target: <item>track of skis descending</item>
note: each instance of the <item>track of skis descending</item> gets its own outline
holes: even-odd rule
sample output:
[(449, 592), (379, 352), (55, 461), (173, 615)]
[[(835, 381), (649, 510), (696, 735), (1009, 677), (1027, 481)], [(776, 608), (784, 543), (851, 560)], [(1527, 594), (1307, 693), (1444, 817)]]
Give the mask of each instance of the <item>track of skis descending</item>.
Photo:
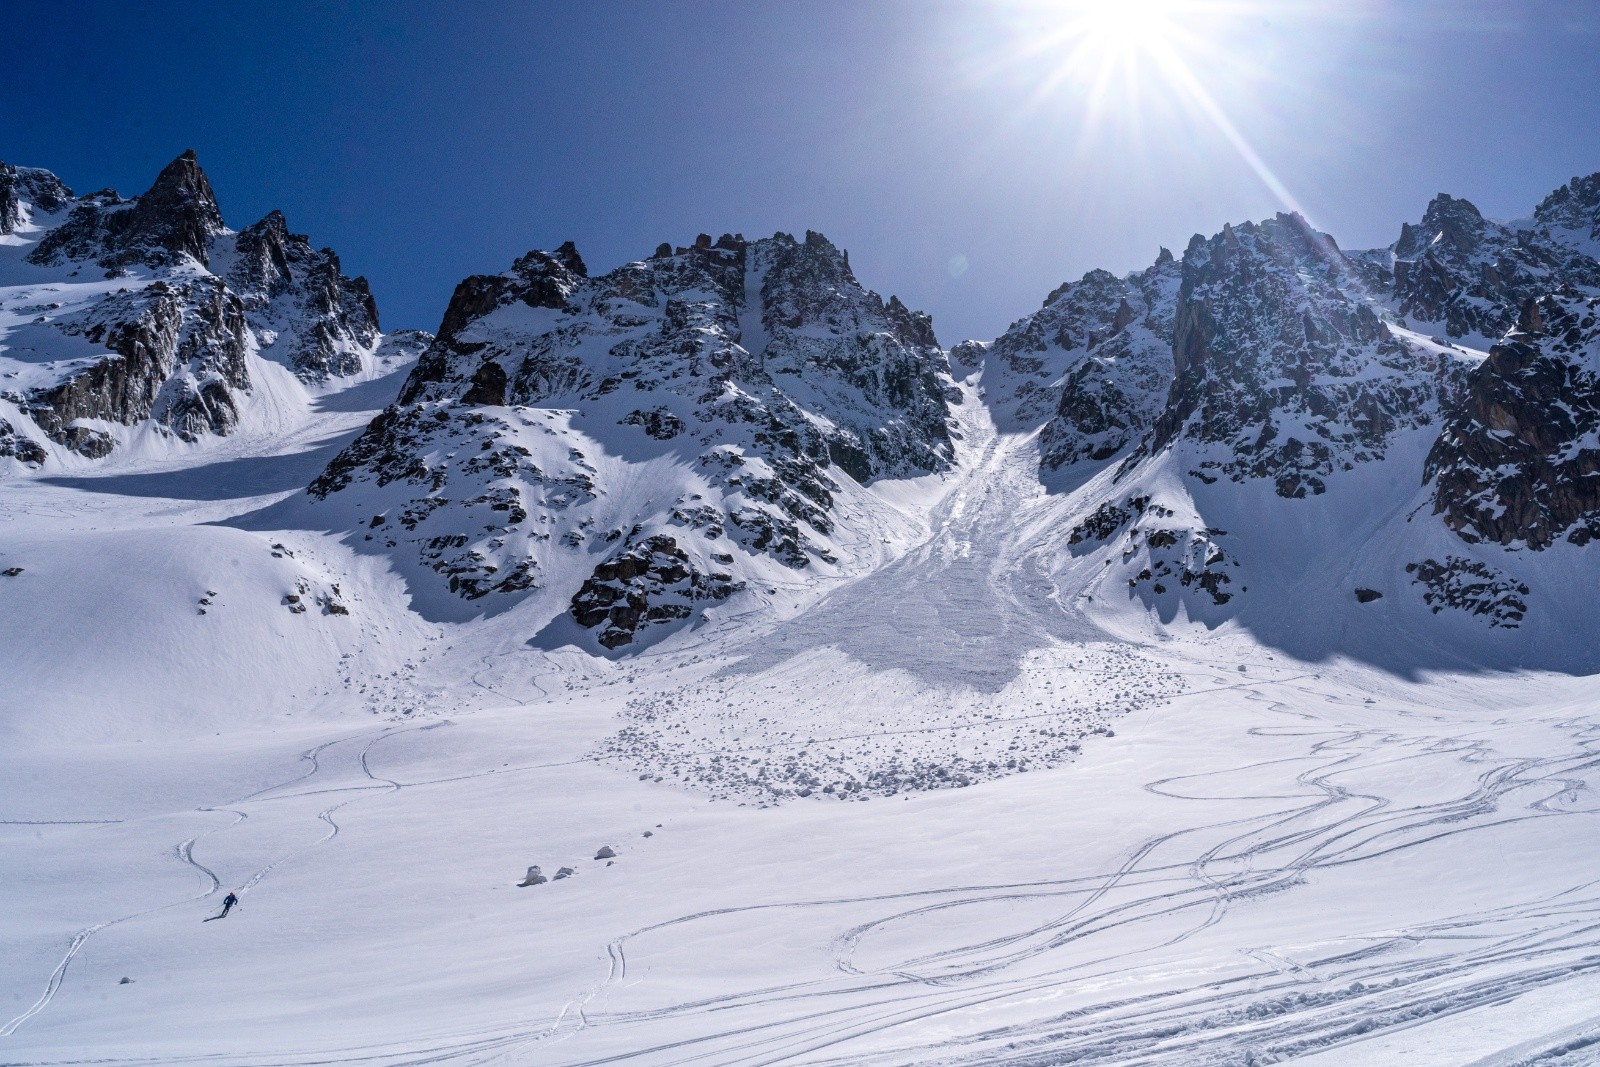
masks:
[[(1145, 642), (1099, 629), (1064, 603), (1042, 555), (1052, 500), (1026, 478), (1031, 442), (972, 426), (966, 476), (928, 513), (928, 539), (873, 576), (837, 587), (777, 624), (735, 619), (615, 662), (533, 648), (514, 614), (448, 628), (403, 624), (403, 600), (334, 541), (299, 530), (290, 562), (262, 552), (261, 568), (316, 567), (348, 591), (384, 675), (363, 676), (337, 621), (300, 620), (272, 601), (271, 626), (214, 612), (239, 642), (343, 657), (337, 671), (308, 675), (296, 713), (270, 722), (219, 716), (201, 740), (141, 704), (99, 723), (89, 707), (63, 727), (11, 720), (0, 817), (0, 1064), (754, 1066), (758, 1065), (1067, 1064), (1567, 1067), (1600, 1059), (1600, 731), (1591, 678), (1441, 674), (1403, 678), (1349, 662), (1300, 663), (1229, 630)], [(97, 524), (163, 544), (182, 507), (106, 494), (93, 496)], [(77, 509), (79, 488), (34, 487), (13, 517), (48, 577), (51, 516)], [(255, 564), (240, 531), (206, 527), (185, 543), (246, 572)], [(226, 921), (204, 922), (231, 888), (243, 903)], [(519, 888), (530, 864), (569, 877)], [(175, 654), (167, 686), (195, 666)]]

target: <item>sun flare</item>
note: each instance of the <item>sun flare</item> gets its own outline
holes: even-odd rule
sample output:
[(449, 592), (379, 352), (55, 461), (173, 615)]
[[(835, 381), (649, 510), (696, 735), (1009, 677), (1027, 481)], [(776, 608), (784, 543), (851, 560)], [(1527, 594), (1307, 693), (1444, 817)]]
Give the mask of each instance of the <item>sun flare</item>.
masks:
[(1014, 74), (1031, 79), (1032, 111), (1077, 112), (1081, 149), (1108, 126), (1140, 138), (1157, 118), (1169, 128), (1208, 129), (1219, 135), (1288, 209), (1302, 208), (1244, 135), (1230, 113), (1230, 106), (1248, 102), (1248, 93), (1217, 91), (1218, 71), (1235, 71), (1239, 65), (1229, 46), (1229, 36), (1244, 17), (1266, 10), (1250, 0), (997, 0), (1013, 16), (1013, 51), (1004, 61)]

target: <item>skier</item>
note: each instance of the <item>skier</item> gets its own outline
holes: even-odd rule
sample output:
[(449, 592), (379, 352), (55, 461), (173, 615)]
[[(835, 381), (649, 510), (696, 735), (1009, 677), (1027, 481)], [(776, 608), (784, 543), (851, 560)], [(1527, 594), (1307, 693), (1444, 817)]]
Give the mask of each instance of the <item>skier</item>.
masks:
[(210, 921), (227, 917), (232, 907), (238, 904), (238, 898), (234, 892), (230, 891), (224, 899), (223, 904), (223, 910), (219, 915), (210, 917), (203, 921)]

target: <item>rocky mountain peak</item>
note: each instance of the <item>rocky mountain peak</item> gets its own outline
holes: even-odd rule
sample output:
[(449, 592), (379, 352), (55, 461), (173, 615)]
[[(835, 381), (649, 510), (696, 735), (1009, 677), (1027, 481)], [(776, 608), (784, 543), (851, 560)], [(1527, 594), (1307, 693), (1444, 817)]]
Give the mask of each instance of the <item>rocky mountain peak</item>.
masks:
[[(1147, 268), (1121, 278), (1099, 268), (1054, 289), (1039, 310), (1015, 323), (982, 354), (984, 390), (1000, 424), (1019, 431), (1044, 424), (1040, 437), (1042, 466), (1051, 469), (1083, 461), (1102, 461), (1119, 453), (1145, 435), (1164, 401), (1172, 377), (1171, 326), (1179, 273), (1170, 253)], [(961, 359), (972, 360), (981, 350), (967, 349)]]
[(73, 193), (52, 173), (43, 169), (22, 167), (0, 162), (0, 235), (13, 233), (23, 220), (24, 206), (30, 204), (46, 212), (57, 211), (72, 199)]
[(1444, 249), (1463, 255), (1472, 255), (1483, 243), (1488, 225), (1476, 206), (1467, 200), (1440, 193), (1433, 198), (1418, 225), (1403, 224), (1400, 238), (1394, 247), (1395, 256), (1402, 259), (1412, 259), (1431, 249), (1436, 251)]
[[(225, 276), (230, 287), (242, 297), (249, 321), (256, 330), (263, 355), (286, 364), (305, 380), (319, 380), (356, 373), (378, 342), (380, 330), (377, 307), (365, 278), (344, 276), (338, 255), (330, 248), (315, 249), (307, 236), (290, 232), (284, 213), (275, 210), (234, 236)], [(225, 235), (213, 242), (213, 252), (228, 252)]]
[[(193, 151), (187, 151), (165, 166), (146, 192), (128, 201), (109, 189), (77, 198), (49, 172), (0, 164), (0, 216), (14, 228), (26, 217), (35, 224), (20, 242), (30, 280), (41, 280), (59, 296), (29, 310), (25, 330), (9, 329), (0, 348), (36, 353), (71, 353), (73, 358), (27, 358), (25, 376), (2, 351), (8, 381), (20, 378), (3, 396), (10, 443), (0, 442), (0, 456), (22, 456), (30, 466), (46, 462), (49, 449), (33, 440), (20, 452), (17, 419), (29, 420), (45, 438), (84, 458), (103, 458), (126, 438), (117, 428), (145, 424), (189, 442), (230, 433), (247, 417), (247, 399), (254, 390), (252, 356), (283, 362), (307, 382), (352, 375), (372, 366), (381, 340), (376, 305), (365, 279), (345, 277), (337, 255), (292, 232), (278, 210), (236, 234), (226, 230), (212, 188)], [(417, 346), (414, 337), (393, 350), (396, 359), (407, 357)]]
[(1253, 477), (1273, 478), (1278, 494), (1292, 497), (1321, 494), (1331, 473), (1380, 456), (1395, 429), (1426, 422), (1438, 396), (1440, 367), (1395, 340), (1367, 301), (1361, 277), (1329, 236), (1317, 232), (1298, 214), (1279, 214), (1274, 219), (1228, 228), (1211, 239), (1192, 240), (1185, 254), (1173, 330), (1174, 379), (1168, 402), (1156, 424), (1153, 445), (1159, 449), (1179, 439), (1225, 445), (1224, 455), (1198, 464), (1202, 474), (1212, 469), (1235, 480)]
[(290, 280), (289, 248), (292, 238), (288, 231), (286, 218), (281, 211), (273, 210), (261, 220), (239, 232), (236, 242), (237, 257), (230, 272), (230, 280), (243, 288), (258, 288), (271, 293), (281, 290)]
[(1431, 202), (1420, 223), (1403, 225), (1399, 241), (1391, 248), (1392, 272), (1374, 271), (1374, 279), (1390, 285), (1400, 313), (1408, 319), (1440, 324), (1450, 337), (1477, 337), (1484, 348), (1511, 329), (1524, 302), (1566, 284), (1600, 288), (1600, 266), (1591, 234), (1600, 223), (1600, 175), (1593, 179), (1578, 179), (1547, 197), (1536, 212), (1534, 228), (1516, 230), (1484, 218), (1469, 201), (1441, 194)]
[(204, 264), (208, 240), (224, 229), (223, 219), (207, 176), (201, 168), (194, 150), (189, 148), (162, 170), (148, 191), (141, 195), (130, 213), (128, 236), (130, 240), (146, 240), (163, 246), (174, 252), (186, 252)]
[(1576, 177), (1547, 196), (1538, 206), (1535, 212), (1535, 220), (1544, 226), (1570, 230), (1600, 241), (1600, 172), (1584, 177)]
[(157, 267), (185, 254), (204, 266), (209, 264), (210, 240), (224, 231), (223, 219), (208, 179), (191, 148), (167, 165), (146, 192), (128, 203), (113, 195), (96, 195), (79, 202), (65, 223), (50, 232), (29, 257), (31, 262), (47, 266), (65, 259), (95, 259), (103, 266), (115, 269), (138, 263)]
[(392, 406), (311, 485), (311, 495), (331, 503), (365, 501), (382, 513), (374, 528), (392, 549), (404, 544), (460, 598), (504, 605), (553, 584), (564, 589), (563, 610), (608, 649), (629, 643), (638, 629), (678, 623), (744, 585), (740, 576), (834, 564), (835, 502), (846, 474), (860, 482), (947, 469), (953, 460), (948, 370), (927, 316), (862, 288), (834, 244), (812, 231), (802, 241), (784, 233), (749, 243), (740, 234), (708, 235), (591, 277), (573, 245), (523, 255), (506, 273), (469, 277), (456, 288), (439, 334)]

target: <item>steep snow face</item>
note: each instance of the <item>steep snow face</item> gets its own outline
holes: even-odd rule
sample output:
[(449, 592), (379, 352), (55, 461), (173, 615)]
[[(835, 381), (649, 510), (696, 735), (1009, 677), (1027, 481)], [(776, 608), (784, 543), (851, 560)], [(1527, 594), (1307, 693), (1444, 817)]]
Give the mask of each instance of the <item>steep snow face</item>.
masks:
[(394, 364), (395, 350), (382, 356), (376, 307), (364, 279), (344, 277), (332, 250), (313, 251), (305, 237), (291, 234), (277, 211), (240, 234), (226, 230), (210, 184), (191, 151), (168, 164), (145, 194), (128, 201), (109, 190), (77, 198), (49, 172), (0, 164), (0, 462), (12, 468), (105, 457), (146, 430), (192, 446), (209, 437), (234, 433), (256, 408), (275, 421), (284, 401), (306, 404), (307, 395), (260, 397), (261, 357), (283, 363), (317, 392), (339, 388)]
[(312, 496), (356, 513), (379, 545), (412, 554), (457, 596), (495, 612), (530, 590), (562, 591), (574, 620), (609, 648), (629, 644), (642, 626), (686, 621), (706, 602), (725, 599), (748, 583), (862, 554), (839, 526), (840, 494), (860, 496), (860, 483), (945, 470), (953, 462), (949, 372), (927, 318), (866, 290), (855, 280), (845, 256), (818, 233), (799, 241), (783, 233), (754, 243), (732, 235), (671, 249), (592, 279), (573, 245), (527, 255), (502, 275), (470, 277), (458, 286), (434, 343), (392, 406), (312, 484)]
[(1181, 444), (1196, 452), (1194, 468), (1200, 480), (1270, 478), (1279, 496), (1293, 498), (1323, 493), (1332, 474), (1382, 457), (1397, 432), (1434, 423), (1439, 402), (1458, 382), (1462, 365), (1430, 348), (1409, 344), (1389, 330), (1366, 297), (1359, 274), (1328, 236), (1314, 231), (1300, 216), (1280, 214), (1271, 221), (1226, 228), (1208, 241), (1197, 236), (1186, 249), (1173, 333), (1175, 376), (1167, 406), (1155, 425), (1154, 450)]
[(1546, 198), (1527, 227), (1506, 225), (1485, 219), (1470, 202), (1440, 193), (1429, 205), (1419, 224), (1404, 224), (1399, 241), (1373, 262), (1388, 261), (1394, 302), (1400, 314), (1417, 323), (1433, 324), (1450, 337), (1488, 341), (1501, 336), (1514, 326), (1521, 303), (1568, 284), (1600, 294), (1600, 263), (1595, 260), (1596, 185), (1600, 176), (1576, 180)]
[(1021, 433), (1040, 426), (1041, 463), (1050, 470), (1087, 460), (1104, 461), (1122, 452), (1148, 432), (1164, 401), (1172, 376), (1172, 323), (1181, 270), (1165, 248), (1153, 266), (1120, 279), (1099, 269), (1050, 293), (1041, 309), (1015, 323), (980, 356), (984, 361), (983, 386), (999, 425)]
[(1600, 296), (1549, 295), (1527, 302), (1518, 326), (1470, 376), (1467, 389), (1427, 458), (1427, 477), (1433, 482), (1433, 511), (1464, 539), (1545, 549), (1562, 537), (1574, 545), (1586, 545), (1600, 535)]

